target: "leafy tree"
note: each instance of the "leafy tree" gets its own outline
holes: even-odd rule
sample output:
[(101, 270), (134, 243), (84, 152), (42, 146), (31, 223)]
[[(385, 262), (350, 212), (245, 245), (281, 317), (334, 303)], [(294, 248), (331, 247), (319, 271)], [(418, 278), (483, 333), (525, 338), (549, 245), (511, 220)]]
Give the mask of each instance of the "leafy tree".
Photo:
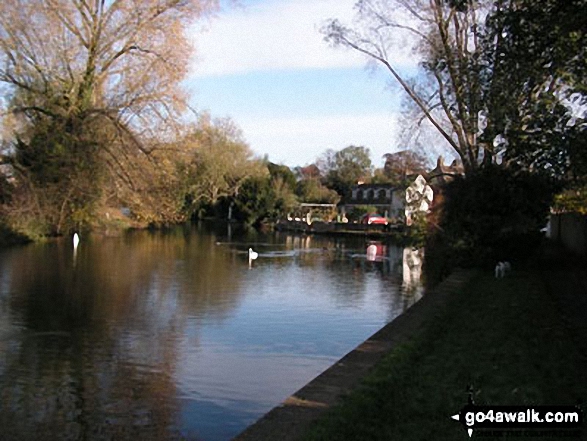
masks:
[[(179, 84), (187, 70), (188, 55), (191, 48), (184, 32), (185, 27), (215, 6), (214, 0), (168, 1), (148, 0), (142, 1), (8, 0), (0, 3), (0, 86), (4, 94), (5, 126), (10, 126), (13, 133), (6, 137), (0, 153), (0, 163), (9, 166), (19, 188), (12, 217), (19, 218), (19, 208), (25, 208), (27, 217), (38, 217), (46, 233), (58, 233), (93, 218), (98, 199), (111, 197), (100, 184), (105, 180), (109, 183), (108, 193), (132, 194), (135, 200), (140, 189), (148, 188), (154, 167), (151, 155), (158, 144), (167, 143), (177, 127), (176, 123), (184, 108), (184, 100)], [(152, 163), (148, 173), (138, 167), (146, 163)]]
[(295, 193), (300, 201), (300, 202), (311, 203), (337, 203), (341, 200), (339, 194), (335, 191), (330, 189), (323, 185), (323, 178), (322, 173), (317, 164), (312, 164), (302, 167), (296, 167), (294, 170), (297, 180), (295, 188)]
[(261, 161), (255, 158), (251, 149), (243, 140), (241, 132), (230, 119), (212, 120), (208, 116), (204, 116), (199, 121), (193, 132), (183, 142), (192, 147), (184, 147), (193, 152), (191, 160), (186, 164), (180, 164), (180, 173), (185, 176), (186, 197), (193, 211), (202, 204), (214, 206), (220, 198), (231, 198), (239, 194), (241, 187), (246, 180), (253, 177), (265, 178), (268, 174), (267, 166)]
[(266, 165), (273, 180), (280, 179), (285, 186), (293, 191), (295, 190), (296, 184), (296, 177), (294, 173), (290, 168), (285, 165), (279, 165), (270, 162)]
[[(103, 164), (97, 160), (96, 144), (92, 139), (92, 131), (76, 135), (68, 132), (62, 121), (43, 120), (39, 122), (26, 140), (18, 137), (13, 144), (15, 152), (10, 161), (10, 170), (16, 181), (27, 185), (18, 185), (12, 188), (10, 201), (6, 201), (4, 208), (9, 223), (17, 230), (35, 237), (58, 234), (88, 224), (102, 195), (101, 188), (105, 177)], [(84, 148), (80, 149), (79, 143), (83, 138)]]
[(298, 180), (295, 192), (301, 202), (310, 203), (318, 203), (335, 204), (340, 201), (340, 195), (334, 190), (332, 190), (323, 185), (318, 179), (313, 178)]
[(269, 175), (263, 178), (259, 177), (254, 177), (245, 182), (244, 192), (239, 193), (236, 202), (237, 209), (240, 214), (240, 218), (247, 223), (257, 225), (268, 219), (273, 220), (286, 216), (288, 213), (293, 211), (298, 204), (298, 199), (295, 193), (296, 180), (294, 174), (287, 166), (270, 163), (266, 164), (269, 171)]
[(372, 171), (372, 166), (369, 149), (361, 146), (349, 146), (339, 151), (327, 150), (323, 155), (319, 161), (319, 166), (324, 176), (324, 184), (329, 188), (334, 190), (344, 198), (350, 195), (351, 187), (361, 181), (367, 180), (371, 177)]
[(271, 189), (275, 196), (275, 205), (271, 213), (273, 217), (283, 216), (292, 211), (298, 204), (298, 199), (294, 191), (288, 182), (287, 182), (281, 177), (272, 177), (270, 182), (271, 186)]
[(503, 140), (504, 158), (510, 165), (547, 173), (553, 177), (578, 182), (587, 176), (586, 111), (587, 44), (585, 33), (587, 22), (586, 14), (576, 13), (587, 8), (586, 0), (546, 0), (539, 2), (523, 0), (513, 0), (509, 2), (497, 2), (497, 6), (489, 17), (486, 42), (483, 57), (485, 68), (494, 78), (493, 87), (484, 89), (488, 112), (488, 126), (484, 136), (488, 139), (501, 136)]
[(295, 193), (296, 185), (297, 184), (295, 175), (290, 168), (284, 165), (280, 165), (269, 163), (268, 166), (271, 189), (275, 197), (275, 204), (270, 214), (275, 218), (283, 216), (292, 211), (298, 204), (298, 199)]
[(532, 250), (530, 245), (540, 237), (539, 229), (545, 227), (555, 187), (543, 175), (526, 172), (514, 172), (512, 169), (491, 165), (464, 179), (460, 177), (449, 183), (444, 192), (444, 199), (440, 221), (440, 235), (453, 250), (453, 259), (460, 264), (472, 265), (479, 264), (493, 265), (498, 260), (513, 260)]
[[(346, 46), (366, 55), (376, 63), (384, 67), (406, 92), (414, 106), (452, 148), (462, 162), (467, 175), (473, 174), (477, 168), (504, 159), (511, 166), (545, 172), (553, 176), (565, 176), (570, 173), (574, 178), (585, 175), (585, 50), (585, 30), (587, 26), (585, 14), (576, 13), (586, 8), (585, 0), (546, 0), (542, 2), (527, 0), (468, 1), (438, 0), (360, 0), (356, 3), (357, 19), (353, 27), (346, 26), (336, 20), (331, 20), (324, 30), (327, 40), (336, 45)], [(393, 60), (401, 36), (415, 40), (414, 49), (421, 57), (421, 74), (411, 80), (400, 75)]]
[(190, 205), (186, 203), (186, 166), (191, 159), (189, 147), (184, 144), (180, 147), (174, 144), (169, 144), (166, 149), (160, 148), (155, 149), (147, 158), (141, 155), (134, 156), (135, 167), (141, 174), (138, 179), (132, 179), (135, 183), (134, 188), (123, 186), (112, 189), (116, 182), (111, 180), (105, 187), (105, 191), (112, 195), (110, 200), (106, 201), (106, 206), (125, 206), (130, 209), (133, 220), (152, 226), (170, 225), (186, 221), (192, 214)]
[(425, 173), (429, 162), (421, 155), (415, 152), (407, 150), (403, 150), (392, 154), (385, 154), (384, 156), (386, 160), (383, 170), (383, 174), (389, 182), (396, 185), (400, 185), (406, 183), (408, 176), (413, 175), (421, 174)]
[(269, 216), (275, 204), (275, 196), (271, 190), (270, 182), (267, 178), (259, 177), (253, 177), (244, 182), (240, 192), (235, 198), (235, 217), (241, 221), (253, 225), (258, 225), (264, 219)]

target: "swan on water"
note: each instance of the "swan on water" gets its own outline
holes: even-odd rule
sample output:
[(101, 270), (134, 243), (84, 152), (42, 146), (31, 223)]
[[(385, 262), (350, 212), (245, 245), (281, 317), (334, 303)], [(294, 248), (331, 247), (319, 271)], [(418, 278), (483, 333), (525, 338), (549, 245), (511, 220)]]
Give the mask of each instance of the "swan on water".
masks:
[(249, 254), (249, 258), (250, 260), (254, 260), (258, 258), (258, 253), (252, 250), (252, 248), (249, 248), (248, 252)]
[(252, 248), (249, 248), (248, 253), (248, 257), (249, 269), (252, 268), (252, 261), (258, 258), (258, 253), (252, 250)]
[(80, 240), (79, 235), (76, 233), (74, 233), (73, 238), (73, 245), (74, 249), (78, 247)]
[(502, 262), (501, 261), (497, 263), (497, 264), (494, 271), (495, 273), (495, 278), (502, 278), (506, 276), (511, 270), (511, 266), (510, 262), (506, 261)]

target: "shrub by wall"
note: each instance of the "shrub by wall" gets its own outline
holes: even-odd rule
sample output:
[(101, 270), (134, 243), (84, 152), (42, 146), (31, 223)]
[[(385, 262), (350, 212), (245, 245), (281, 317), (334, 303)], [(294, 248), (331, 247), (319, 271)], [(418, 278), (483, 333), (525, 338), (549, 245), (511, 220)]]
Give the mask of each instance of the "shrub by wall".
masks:
[(491, 266), (500, 260), (520, 260), (528, 256), (543, 237), (540, 231), (546, 224), (554, 192), (554, 186), (543, 176), (526, 172), (514, 171), (504, 167), (488, 166), (465, 178), (457, 178), (444, 189), (444, 202), (441, 208), (439, 226), (435, 234), (441, 237), (431, 238), (431, 245), (436, 244), (446, 249), (440, 254), (446, 259), (451, 259), (452, 266)]

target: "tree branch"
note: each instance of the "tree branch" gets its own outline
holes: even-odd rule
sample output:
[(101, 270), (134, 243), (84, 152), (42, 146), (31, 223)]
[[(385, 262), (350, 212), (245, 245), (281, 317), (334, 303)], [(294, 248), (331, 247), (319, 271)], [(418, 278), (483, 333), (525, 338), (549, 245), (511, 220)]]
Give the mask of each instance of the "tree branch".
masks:
[[(455, 142), (450, 135), (448, 135), (428, 110), (426, 106), (412, 88), (408, 85), (387, 60), (378, 55), (359, 46), (348, 39), (341, 33), (341, 27), (336, 34), (331, 33), (330, 35), (335, 41), (352, 48), (382, 63), (399, 83), (409, 96), (418, 106), (424, 113), (428, 119), (439, 132), (455, 150), (459, 151), (459, 146)], [(334, 22), (330, 24), (335, 28), (330, 27), (332, 31), (336, 31), (336, 23)]]

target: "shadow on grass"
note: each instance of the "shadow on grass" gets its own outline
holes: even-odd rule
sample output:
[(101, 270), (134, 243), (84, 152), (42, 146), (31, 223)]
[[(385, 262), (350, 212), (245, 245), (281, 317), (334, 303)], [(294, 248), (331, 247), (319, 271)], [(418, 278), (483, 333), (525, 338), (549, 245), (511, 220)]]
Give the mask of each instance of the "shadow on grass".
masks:
[(477, 405), (573, 405), (587, 398), (587, 358), (579, 352), (553, 298), (549, 293), (537, 270), (520, 270), (503, 279), (495, 279), (488, 273), (473, 280), (464, 291), (457, 293), (424, 331), (409, 343), (395, 350), (379, 363), (360, 389), (348, 396), (341, 405), (331, 410), (312, 426), (306, 440), (464, 440), (469, 438), (461, 425), (449, 418), (467, 403), (467, 387), (472, 386)]

